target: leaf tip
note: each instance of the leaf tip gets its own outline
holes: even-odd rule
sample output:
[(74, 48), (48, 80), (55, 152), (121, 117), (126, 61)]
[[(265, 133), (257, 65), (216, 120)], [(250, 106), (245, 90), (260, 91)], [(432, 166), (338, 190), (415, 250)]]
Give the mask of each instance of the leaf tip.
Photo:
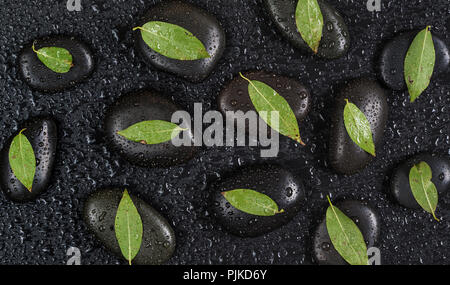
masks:
[(295, 139), (293, 139), (302, 145), (302, 146), (306, 146), (306, 145), (302, 140), (300, 137), (295, 137)]
[(313, 53), (316, 54), (318, 53), (319, 45), (319, 43), (316, 44), (318, 45), (313, 46), (312, 49)]

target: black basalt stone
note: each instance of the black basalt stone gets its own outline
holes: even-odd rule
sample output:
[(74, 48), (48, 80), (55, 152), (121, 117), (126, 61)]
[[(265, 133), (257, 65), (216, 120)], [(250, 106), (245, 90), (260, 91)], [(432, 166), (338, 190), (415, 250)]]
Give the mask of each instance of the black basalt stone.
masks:
[[(302, 121), (309, 112), (311, 103), (311, 96), (307, 89), (300, 83), (296, 80), (286, 77), (259, 71), (257, 72), (249, 72), (244, 74), (245, 77), (251, 80), (258, 80), (270, 86), (280, 94), (288, 102), (298, 121)], [(218, 98), (218, 106), (220, 111), (224, 114), (228, 111), (236, 112), (241, 110), (245, 113), (249, 111), (256, 111), (251, 101), (248, 91), (249, 82), (237, 75), (232, 81), (227, 84), (221, 92)]]
[(53, 36), (39, 39), (34, 42), (36, 50), (45, 47), (59, 47), (67, 49), (72, 55), (73, 59), (73, 67), (66, 73), (56, 73), (44, 65), (39, 59), (37, 55), (32, 49), (33, 43), (27, 44), (20, 54), (19, 58), (20, 74), (31, 88), (43, 92), (56, 92), (73, 86), (89, 77), (94, 69), (94, 61), (92, 53), (87, 45), (73, 37), (59, 36)]
[[(305, 190), (303, 184), (300, 179), (284, 169), (277, 166), (269, 165), (261, 165), (244, 168), (217, 182), (211, 185), (210, 189), (212, 193), (212, 201), (211, 205), (213, 216), (226, 230), (233, 234), (244, 237), (252, 237), (264, 234), (282, 226), (290, 221), (298, 212), (305, 197)], [(222, 192), (241, 188), (255, 190), (268, 196), (274, 200), (280, 209), (284, 209), (285, 212), (274, 216), (264, 217), (247, 214), (235, 208), (223, 197)]]
[[(143, 235), (141, 248), (132, 263), (139, 265), (150, 265), (161, 264), (170, 259), (175, 249), (175, 235), (173, 230), (169, 223), (154, 209), (142, 200), (130, 194), (130, 196), (141, 217), (143, 225)], [(110, 250), (115, 254), (122, 257), (121, 251), (115, 235), (115, 220), (117, 209), (123, 194), (124, 189), (105, 189), (92, 193), (85, 203), (83, 214), (84, 220), (96, 237)]]
[(221, 57), (225, 47), (225, 34), (220, 24), (217, 19), (205, 11), (190, 4), (180, 1), (164, 1), (158, 4), (145, 13), (138, 25), (141, 26), (150, 21), (162, 21), (181, 26), (189, 31), (201, 41), (210, 55), (210, 58), (188, 61), (172, 59), (162, 55), (151, 49), (143, 40), (140, 32), (136, 31), (135, 35), (136, 47), (143, 56), (147, 63), (167, 72), (172, 73), (193, 82), (199, 82), (204, 80), (211, 73)]
[[(365, 202), (353, 201), (344, 201), (336, 204), (336, 207), (342, 211), (347, 216), (357, 225), (363, 235), (365, 241), (368, 248), (377, 246), (380, 234), (380, 220), (376, 212)], [(321, 265), (346, 265), (347, 263), (336, 250), (333, 245), (329, 236), (326, 225), (326, 218), (324, 218), (315, 231), (313, 239), (313, 256), (317, 263)]]
[[(416, 35), (420, 31), (410, 31), (397, 36), (388, 42), (383, 49), (379, 61), (379, 70), (381, 78), (385, 84), (385, 85), (394, 90), (403, 90), (407, 88), (404, 75), (404, 63), (407, 52)], [(433, 34), (433, 40), (435, 48), (436, 58), (435, 66), (432, 78), (432, 80), (442, 74), (447, 72), (450, 64), (450, 54), (449, 49), (445, 42), (437, 35)]]
[[(19, 130), (6, 141), (0, 155), (0, 186), (7, 198), (15, 202), (27, 202), (35, 199), (46, 190), (50, 181), (55, 162), (57, 143), (57, 128), (56, 124), (51, 118), (45, 117), (38, 117), (29, 120), (24, 123)], [(14, 137), (23, 129), (27, 129), (23, 133), (30, 142), (33, 148), (36, 160), (36, 171), (31, 192), (16, 178), (9, 164), (9, 151), (11, 143)]]
[(393, 175), (391, 181), (391, 193), (398, 203), (408, 208), (416, 209), (421, 208), (415, 199), (410, 188), (409, 175), (411, 168), (415, 165), (423, 161), (429, 165), (432, 171), (432, 181), (436, 187), (439, 195), (440, 196), (448, 193), (450, 189), (450, 162), (449, 158), (433, 154), (422, 153), (407, 160), (398, 166)]
[(353, 174), (366, 167), (369, 162), (373, 159), (372, 155), (366, 152), (353, 142), (348, 134), (344, 124), (343, 114), (346, 103), (345, 98), (355, 104), (365, 115), (370, 123), (376, 152), (381, 143), (388, 116), (388, 107), (384, 90), (379, 85), (376, 81), (364, 78), (352, 81), (342, 90), (336, 100), (335, 107), (332, 113), (331, 119), (332, 121), (329, 148), (329, 160), (331, 165), (338, 173), (345, 174)]
[[(194, 156), (196, 149), (195, 147), (185, 146), (175, 147), (171, 141), (158, 144), (144, 144), (131, 141), (117, 134), (118, 131), (123, 130), (141, 121), (158, 120), (170, 121), (174, 112), (183, 110), (170, 100), (152, 91), (141, 90), (135, 93), (131, 93), (121, 97), (107, 110), (104, 126), (106, 134), (106, 139), (114, 150), (130, 162), (137, 165), (145, 167), (168, 167), (186, 162)], [(193, 141), (193, 135), (191, 130), (182, 132)]]
[[(318, 55), (324, 58), (331, 59), (338, 58), (346, 54), (350, 44), (350, 38), (347, 26), (343, 18), (340, 13), (324, 0), (318, 0), (323, 16), (324, 21), (323, 34), (318, 51)], [(298, 0), (265, 0), (265, 4), (273, 21), (280, 31), (283, 36), (287, 39), (297, 48), (307, 52), (312, 53), (311, 49), (302, 38), (296, 26), (295, 13)]]

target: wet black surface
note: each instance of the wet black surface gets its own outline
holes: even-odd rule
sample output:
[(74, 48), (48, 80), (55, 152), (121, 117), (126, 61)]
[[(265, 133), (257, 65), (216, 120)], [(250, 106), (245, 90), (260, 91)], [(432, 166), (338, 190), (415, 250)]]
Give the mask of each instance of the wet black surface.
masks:
[[(380, 148), (376, 159), (360, 173), (349, 177), (334, 174), (327, 161), (330, 114), (335, 97), (347, 80), (365, 75), (376, 78), (377, 59), (383, 44), (401, 31), (422, 28), (431, 24), (449, 45), (450, 11), (448, 0), (425, 1), (413, 0), (382, 1), (382, 12), (368, 13), (365, 0), (329, 0), (345, 17), (352, 39), (348, 55), (333, 61), (325, 61), (313, 56), (303, 55), (282, 38), (278, 30), (269, 18), (260, 0), (237, 0), (191, 1), (217, 17), (226, 32), (227, 43), (223, 57), (209, 78), (200, 84), (193, 84), (147, 66), (134, 49), (132, 27), (136, 26), (139, 16), (156, 1), (129, 0), (125, 1), (82, 0), (83, 10), (79, 12), (67, 12), (65, 1), (35, 0), (26, 1), (2, 0), (0, 14), (0, 109), (2, 125), (0, 140), (2, 147), (24, 120), (37, 115), (52, 114), (58, 122), (59, 134), (58, 156), (50, 188), (38, 200), (22, 205), (13, 204), (0, 193), (0, 262), (26, 264), (64, 264), (67, 260), (66, 252), (71, 245), (81, 249), (82, 264), (126, 264), (100, 245), (82, 220), (83, 202), (95, 189), (116, 185), (130, 185), (138, 196), (151, 205), (173, 225), (177, 239), (177, 249), (168, 264), (301, 264), (313, 262), (311, 254), (313, 233), (323, 216), (327, 207), (326, 194), (331, 194), (332, 199), (353, 199), (366, 201), (379, 213), (381, 222), (380, 247), (383, 264), (450, 264), (450, 197), (440, 197), (441, 222), (437, 223), (428, 213), (407, 209), (397, 204), (389, 193), (389, 178), (395, 166), (416, 153), (428, 151), (450, 156), (450, 99), (449, 74), (433, 81), (428, 89), (414, 104), (410, 104), (407, 92), (388, 91), (389, 118), (384, 137), (386, 143)], [(302, 147), (287, 139), (281, 139), (281, 151), (277, 161), (301, 176), (307, 189), (307, 202), (290, 223), (262, 237), (244, 239), (227, 234), (212, 218), (207, 204), (209, 193), (206, 187), (208, 182), (237, 167), (263, 161), (258, 150), (246, 148), (206, 148), (193, 160), (184, 165), (165, 169), (149, 169), (132, 166), (107, 148), (102, 128), (106, 108), (122, 95), (140, 88), (151, 87), (171, 98), (183, 108), (192, 111), (194, 102), (204, 102), (203, 110), (217, 109), (216, 98), (225, 83), (241, 70), (262, 69), (297, 79), (311, 91), (312, 110), (300, 127), (306, 147)], [(67, 91), (49, 95), (32, 91), (18, 74), (17, 57), (24, 45), (36, 38), (56, 33), (73, 35), (90, 45), (96, 58), (96, 70), (88, 80)]]

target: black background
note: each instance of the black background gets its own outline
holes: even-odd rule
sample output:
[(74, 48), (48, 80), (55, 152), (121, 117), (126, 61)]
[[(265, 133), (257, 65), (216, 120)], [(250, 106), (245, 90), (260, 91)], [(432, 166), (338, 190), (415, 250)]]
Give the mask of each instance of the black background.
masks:
[[(423, 1), (419, 0), (382, 0), (382, 12), (367, 12), (365, 0), (327, 0), (344, 15), (351, 34), (351, 47), (346, 57), (331, 61), (301, 54), (280, 36), (264, 8), (261, 0), (209, 0), (187, 1), (207, 10), (218, 18), (226, 32), (227, 43), (224, 55), (210, 77), (200, 84), (193, 84), (145, 65), (134, 49), (131, 29), (135, 26), (140, 15), (158, 1), (142, 0), (82, 0), (83, 11), (68, 12), (65, 0), (2, 0), (0, 6), (0, 145), (16, 131), (24, 120), (36, 115), (51, 114), (57, 119), (59, 130), (58, 158), (49, 190), (37, 200), (26, 204), (14, 204), (0, 194), (0, 263), (5, 264), (64, 264), (67, 260), (66, 251), (71, 245), (81, 249), (82, 264), (126, 264), (122, 260), (105, 250), (88, 230), (81, 217), (84, 200), (96, 189), (113, 185), (122, 185), (160, 211), (174, 227), (177, 237), (177, 249), (169, 264), (311, 264), (311, 237), (315, 227), (323, 216), (327, 206), (326, 195), (330, 193), (335, 200), (351, 198), (368, 201), (380, 214), (382, 225), (380, 250), (383, 264), (450, 264), (450, 197), (440, 197), (437, 215), (442, 222), (435, 222), (430, 215), (421, 210), (408, 210), (395, 203), (389, 193), (388, 183), (390, 174), (399, 162), (421, 151), (431, 151), (450, 156), (450, 100), (449, 73), (434, 81), (416, 103), (410, 104), (407, 92), (388, 91), (389, 121), (385, 131), (385, 142), (372, 164), (358, 174), (348, 177), (337, 175), (330, 169), (326, 159), (329, 131), (329, 115), (338, 89), (349, 79), (365, 76), (376, 77), (376, 58), (384, 42), (400, 31), (423, 28), (428, 25), (450, 45), (450, 5), (448, 0)], [(216, 96), (226, 82), (239, 71), (261, 69), (296, 78), (311, 90), (313, 101), (312, 110), (301, 127), (301, 135), (308, 146), (302, 147), (286, 139), (281, 139), (281, 151), (277, 161), (303, 177), (308, 190), (308, 198), (299, 214), (287, 225), (261, 237), (246, 239), (235, 237), (223, 231), (212, 219), (207, 207), (209, 195), (207, 183), (240, 166), (261, 162), (258, 149), (216, 147), (203, 149), (197, 157), (185, 165), (164, 169), (148, 169), (132, 166), (107, 148), (102, 129), (102, 124), (106, 108), (121, 95), (140, 88), (152, 88), (174, 99), (179, 105), (192, 112), (194, 102), (203, 102), (204, 111), (216, 108)], [(97, 66), (93, 76), (73, 89), (50, 95), (32, 91), (18, 75), (17, 57), (22, 47), (36, 38), (53, 34), (73, 35), (89, 44), (94, 52)]]

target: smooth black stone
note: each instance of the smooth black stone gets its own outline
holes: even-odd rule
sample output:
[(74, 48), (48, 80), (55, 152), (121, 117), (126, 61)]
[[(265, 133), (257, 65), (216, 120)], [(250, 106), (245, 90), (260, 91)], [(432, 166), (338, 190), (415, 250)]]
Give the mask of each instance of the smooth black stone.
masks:
[(215, 17), (211, 15), (207, 12), (190, 4), (180, 1), (165, 1), (153, 7), (143, 16), (138, 25), (141, 26), (150, 21), (163, 21), (178, 25), (188, 30), (202, 42), (210, 55), (210, 58), (190, 61), (185, 61), (173, 59), (164, 56), (151, 49), (143, 40), (140, 32), (136, 31), (135, 35), (136, 43), (136, 47), (143, 56), (148, 64), (152, 65), (162, 70), (176, 75), (193, 82), (199, 82), (204, 80), (211, 73), (221, 57), (225, 47), (225, 34), (220, 24)]
[[(318, 0), (318, 2), (322, 12), (324, 21), (323, 34), (318, 51), (318, 56), (329, 59), (339, 58), (347, 53), (350, 43), (350, 38), (347, 26), (343, 18), (340, 13), (324, 0)], [(311, 49), (303, 39), (298, 31), (295, 18), (295, 11), (297, 6), (298, 0), (265, 0), (265, 4), (273, 21), (279, 29), (282, 35), (292, 43), (297, 48), (309, 53), (313, 53)]]
[[(132, 264), (143, 265), (150, 265), (161, 264), (169, 260), (175, 250), (175, 235), (171, 226), (163, 216), (142, 200), (130, 194), (130, 196), (140, 215), (143, 225), (143, 233), (142, 244), (140, 250), (132, 262)], [(83, 217), (90, 229), (95, 235), (104, 245), (108, 249), (118, 256), (123, 257), (115, 233), (115, 219), (118, 206), (123, 195), (123, 189), (106, 189), (95, 192), (89, 196), (84, 206)]]
[(89, 77), (94, 69), (94, 61), (92, 53), (87, 45), (73, 37), (58, 36), (48, 37), (36, 40), (35, 45), (36, 50), (45, 47), (50, 47), (54, 46), (64, 48), (68, 50), (72, 54), (74, 66), (66, 73), (57, 73), (48, 68), (41, 62), (36, 54), (32, 49), (32, 43), (26, 45), (19, 56), (20, 73), (28, 85), (33, 89), (43, 92), (56, 92), (73, 86)]
[[(377, 246), (380, 234), (380, 220), (376, 212), (365, 202), (353, 201), (344, 201), (336, 204), (336, 207), (342, 211), (347, 216), (354, 221), (362, 233), (368, 249), (371, 247)], [(326, 218), (324, 218), (315, 231), (313, 241), (313, 255), (317, 263), (321, 265), (346, 265), (347, 263), (336, 250), (333, 245), (329, 236), (326, 225)]]
[[(121, 97), (108, 109), (104, 124), (106, 135), (106, 139), (114, 150), (130, 162), (137, 165), (145, 167), (168, 167), (186, 162), (194, 156), (196, 148), (187, 146), (176, 147), (169, 141), (161, 144), (147, 145), (131, 141), (117, 134), (118, 131), (123, 130), (133, 125), (142, 121), (155, 120), (161, 120), (170, 121), (174, 112), (182, 110), (170, 100), (152, 91), (141, 90), (135, 93), (131, 93)], [(193, 135), (191, 130), (183, 132), (183, 135), (188, 135), (193, 140)]]
[[(300, 83), (296, 80), (286, 77), (260, 71), (256, 72), (249, 72), (244, 74), (245, 77), (251, 80), (258, 80), (270, 86), (277, 91), (280, 95), (286, 99), (294, 113), (298, 121), (302, 121), (309, 112), (311, 103), (311, 96), (307, 89)], [(256, 111), (251, 101), (248, 91), (248, 81), (237, 75), (232, 81), (227, 84), (221, 92), (218, 98), (218, 102), (219, 110), (225, 115), (227, 111), (237, 112), (238, 111), (242, 111), (245, 113), (249, 111)], [(249, 130), (247, 126), (245, 130)], [(248, 121), (246, 121), (247, 125), (248, 127)]]
[(409, 181), (409, 174), (412, 167), (417, 164), (423, 161), (429, 165), (432, 171), (432, 181), (435, 185), (439, 195), (440, 196), (450, 191), (450, 161), (447, 157), (423, 153), (415, 156), (407, 160), (398, 166), (393, 175), (391, 181), (391, 192), (398, 203), (408, 208), (416, 209), (421, 208), (413, 196)]
[[(57, 128), (56, 124), (51, 118), (45, 117), (39, 117), (28, 120), (24, 123), (19, 130), (6, 141), (0, 155), (0, 187), (7, 198), (15, 202), (25, 202), (33, 200), (47, 190), (51, 177), (55, 162), (57, 143)], [(35, 154), (36, 162), (36, 170), (31, 193), (27, 188), (16, 178), (9, 164), (9, 151), (12, 140), (22, 129), (26, 129), (23, 133), (31, 143)]]
[[(252, 237), (261, 235), (274, 230), (289, 222), (298, 212), (305, 197), (305, 190), (303, 184), (300, 179), (292, 174), (288, 171), (277, 166), (269, 165), (262, 165), (260, 166), (253, 166), (241, 169), (217, 182), (211, 185), (212, 197), (212, 201), (211, 205), (213, 216), (226, 230), (233, 234), (244, 237)], [(280, 209), (284, 209), (286, 212), (277, 215), (266, 217), (257, 216), (248, 214), (236, 209), (225, 199), (221, 193), (227, 191), (236, 189), (251, 189), (267, 195), (275, 201)]]
[[(386, 44), (381, 54), (379, 62), (379, 69), (381, 78), (388, 87), (394, 90), (403, 90), (407, 88), (404, 76), (404, 63), (407, 52), (416, 35), (420, 31), (410, 31), (402, 34), (392, 39)], [(433, 40), (435, 47), (436, 59), (435, 66), (432, 78), (433, 79), (444, 73), (446, 73), (450, 64), (450, 54), (449, 49), (444, 41), (437, 36), (433, 34)]]
[(381, 144), (386, 123), (388, 116), (388, 107), (384, 90), (379, 85), (377, 82), (370, 79), (363, 78), (357, 79), (349, 83), (340, 93), (336, 100), (335, 107), (331, 116), (332, 121), (329, 148), (329, 160), (331, 165), (338, 173), (345, 174), (353, 174), (366, 167), (369, 162), (373, 159), (372, 155), (366, 152), (353, 142), (348, 134), (344, 124), (343, 114), (346, 103), (345, 98), (353, 103), (366, 115), (371, 127), (376, 153)]

